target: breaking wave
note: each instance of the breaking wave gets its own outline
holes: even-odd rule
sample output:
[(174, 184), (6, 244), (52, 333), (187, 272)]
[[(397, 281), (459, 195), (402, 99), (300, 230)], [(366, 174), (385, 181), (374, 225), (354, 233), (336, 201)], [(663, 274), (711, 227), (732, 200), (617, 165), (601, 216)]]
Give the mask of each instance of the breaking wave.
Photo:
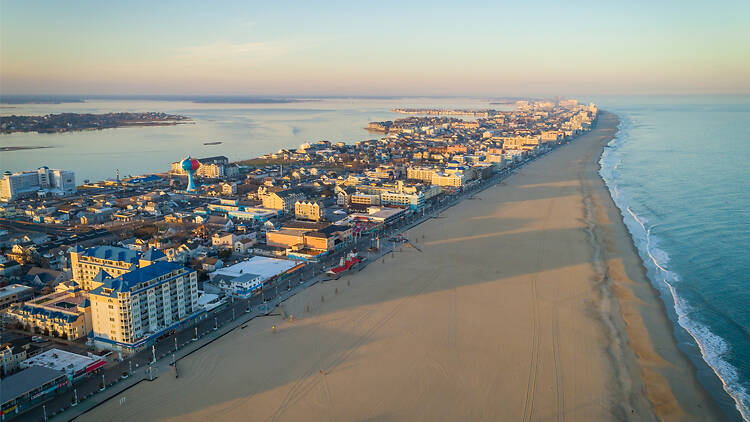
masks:
[(693, 338), (699, 349), (703, 360), (713, 371), (721, 382), (724, 390), (734, 401), (737, 409), (745, 421), (750, 421), (750, 394), (742, 384), (736, 368), (723, 357), (731, 350), (727, 341), (714, 333), (704, 324), (690, 317), (693, 310), (690, 304), (679, 295), (674, 286), (680, 282), (679, 276), (674, 272), (669, 270), (669, 254), (658, 246), (659, 240), (650, 233), (656, 224), (650, 225), (647, 219), (633, 211), (626, 191), (618, 185), (618, 171), (622, 162), (620, 148), (628, 139), (630, 130), (633, 126), (633, 121), (626, 116), (617, 116), (621, 119), (616, 137), (604, 149), (600, 161), (600, 174), (607, 186), (615, 203), (620, 210), (624, 221), (638, 251), (649, 259), (645, 262), (652, 284), (661, 291), (668, 291), (673, 301), (672, 305), (677, 317), (677, 323)]

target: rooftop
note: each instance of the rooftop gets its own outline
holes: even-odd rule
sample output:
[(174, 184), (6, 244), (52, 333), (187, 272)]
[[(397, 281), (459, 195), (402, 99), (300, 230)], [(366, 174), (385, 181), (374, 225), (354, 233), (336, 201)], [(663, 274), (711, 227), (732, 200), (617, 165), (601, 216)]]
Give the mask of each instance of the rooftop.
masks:
[(101, 358), (94, 358), (58, 349), (51, 349), (26, 360), (20, 364), (29, 367), (43, 367), (72, 374), (74, 374), (101, 360)]
[(177, 270), (187, 270), (182, 264), (174, 262), (162, 261), (157, 261), (150, 265), (130, 271), (115, 278), (109, 278), (105, 277), (103, 280), (103, 285), (91, 291), (91, 294), (102, 295), (106, 295), (102, 289), (111, 289), (115, 291), (110, 295), (116, 295), (116, 292), (129, 292), (139, 284), (145, 282), (150, 281), (159, 277), (170, 273)]
[(18, 284), (13, 284), (5, 287), (0, 287), (0, 297), (3, 297), (15, 294), (19, 294), (32, 291), (34, 288)]
[(117, 261), (122, 261), (126, 262), (137, 263), (141, 256), (141, 252), (130, 249), (110, 246), (97, 246), (84, 249), (80, 255), (96, 258)]
[(45, 384), (64, 376), (66, 375), (61, 371), (39, 366), (32, 366), (13, 375), (0, 379), (0, 404), (4, 404), (17, 398)]
[(272, 277), (285, 272), (297, 265), (295, 261), (265, 257), (255, 256), (248, 260), (240, 262), (234, 265), (220, 269), (212, 273), (215, 275), (224, 275), (234, 278), (242, 276), (245, 274), (256, 274), (261, 276), (265, 279)]

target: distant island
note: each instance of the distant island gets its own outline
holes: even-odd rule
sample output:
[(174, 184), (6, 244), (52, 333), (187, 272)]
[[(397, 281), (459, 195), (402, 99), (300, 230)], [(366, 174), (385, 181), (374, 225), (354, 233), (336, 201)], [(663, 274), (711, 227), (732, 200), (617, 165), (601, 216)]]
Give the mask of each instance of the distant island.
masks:
[(2, 146), (4, 147), (0, 147), (0, 152), (6, 152), (24, 150), (39, 149), (54, 148), (51, 146)]
[(52, 104), (75, 103), (84, 103), (89, 101), (182, 101), (196, 103), (205, 103), (210, 104), (214, 103), (237, 104), (282, 104), (318, 101), (318, 99), (301, 99), (289, 97), (264, 97), (242, 96), (198, 96), (176, 95), (96, 95), (74, 96), (44, 95), (0, 95), (0, 104)]
[(189, 122), (190, 118), (186, 116), (169, 114), (160, 112), (153, 112), (133, 113), (122, 112), (118, 113), (94, 114), (63, 113), (59, 114), (50, 114), (42, 116), (0, 116), (0, 134), (6, 134), (20, 132), (55, 133), (73, 131), (93, 130), (135, 126), (161, 126), (181, 124)]
[(75, 103), (84, 103), (83, 99), (75, 97), (59, 96), (26, 95), (15, 95), (11, 96), (0, 96), (0, 104), (52, 104)]
[(499, 111), (492, 109), (471, 110), (467, 109), (448, 109), (426, 108), (395, 108), (391, 110), (396, 113), (407, 114), (416, 114), (439, 115), (461, 115), (485, 117), (491, 117), (501, 113)]

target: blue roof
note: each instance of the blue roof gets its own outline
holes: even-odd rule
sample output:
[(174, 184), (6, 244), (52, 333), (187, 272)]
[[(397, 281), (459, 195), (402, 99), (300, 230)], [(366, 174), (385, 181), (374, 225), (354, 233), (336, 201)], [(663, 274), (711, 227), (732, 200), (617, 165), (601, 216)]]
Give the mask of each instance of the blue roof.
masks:
[(167, 256), (160, 250), (156, 249), (152, 247), (144, 253), (141, 259), (149, 261), (155, 261), (162, 258), (164, 258)]
[(103, 282), (108, 279), (112, 278), (110, 274), (105, 271), (101, 269), (100, 269), (93, 279), (93, 281), (99, 282)]
[(82, 255), (86, 256), (110, 260), (137, 263), (141, 255), (141, 253), (137, 251), (125, 248), (108, 246), (96, 246), (85, 249)]
[(43, 315), (46, 319), (61, 320), (71, 323), (76, 321), (78, 319), (78, 315), (73, 315), (57, 311), (54, 311), (43, 308), (32, 306), (24, 305), (20, 308), (22, 312), (26, 312), (32, 315)]
[(137, 269), (131, 271), (115, 278), (109, 278), (105, 280), (103, 285), (93, 290), (92, 294), (104, 295), (102, 290), (105, 288), (113, 290), (112, 296), (116, 296), (116, 292), (127, 292), (132, 290), (137, 284), (152, 280), (158, 277), (162, 276), (179, 269), (187, 269), (182, 265), (176, 262), (158, 261), (150, 265)]

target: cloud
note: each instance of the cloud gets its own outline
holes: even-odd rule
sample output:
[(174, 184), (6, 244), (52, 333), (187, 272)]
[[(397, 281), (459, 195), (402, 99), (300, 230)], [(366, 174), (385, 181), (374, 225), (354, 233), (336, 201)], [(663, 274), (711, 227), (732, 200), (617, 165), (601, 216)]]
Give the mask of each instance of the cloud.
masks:
[(209, 60), (222, 61), (254, 61), (258, 59), (265, 59), (283, 56), (292, 50), (293, 45), (286, 41), (269, 41), (265, 42), (254, 42), (240, 43), (218, 42), (208, 44), (178, 48), (175, 52), (174, 59), (193, 59), (197, 57)]

